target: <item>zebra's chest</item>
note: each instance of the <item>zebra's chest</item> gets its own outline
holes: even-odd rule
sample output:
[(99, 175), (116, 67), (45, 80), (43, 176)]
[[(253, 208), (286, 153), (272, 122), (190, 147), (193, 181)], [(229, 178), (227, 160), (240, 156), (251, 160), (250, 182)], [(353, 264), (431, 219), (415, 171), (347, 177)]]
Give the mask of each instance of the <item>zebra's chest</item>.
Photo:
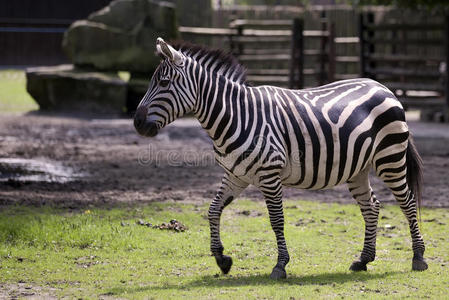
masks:
[(259, 174), (262, 167), (266, 166), (260, 158), (260, 153), (253, 157), (249, 152), (243, 151), (242, 153), (238, 153), (241, 151), (236, 151), (227, 154), (217, 153), (216, 151), (215, 156), (216, 162), (228, 173), (249, 184), (258, 185), (259, 181), (260, 174)]

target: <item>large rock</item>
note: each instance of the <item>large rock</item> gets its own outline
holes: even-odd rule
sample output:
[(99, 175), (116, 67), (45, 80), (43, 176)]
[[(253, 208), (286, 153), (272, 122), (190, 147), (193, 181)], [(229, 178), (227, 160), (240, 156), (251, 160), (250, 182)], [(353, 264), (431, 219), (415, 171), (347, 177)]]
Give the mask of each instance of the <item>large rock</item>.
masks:
[(92, 66), (101, 70), (124, 70), (134, 72), (152, 73), (160, 61), (154, 54), (156, 37), (160, 36), (166, 39), (175, 39), (178, 35), (174, 5), (167, 2), (154, 2), (150, 0), (116, 0), (101, 10), (90, 15), (87, 20), (81, 20), (73, 23), (64, 35), (63, 48), (75, 65), (86, 66)]
[(116, 73), (103, 73), (92, 71), (80, 70), (71, 65), (61, 65), (52, 67), (42, 67), (30, 68), (26, 70), (27, 84), (27, 91), (37, 102), (42, 110), (54, 110), (70, 112), (109, 113), (119, 113), (123, 112), (125, 107), (127, 94), (127, 83), (118, 77)]

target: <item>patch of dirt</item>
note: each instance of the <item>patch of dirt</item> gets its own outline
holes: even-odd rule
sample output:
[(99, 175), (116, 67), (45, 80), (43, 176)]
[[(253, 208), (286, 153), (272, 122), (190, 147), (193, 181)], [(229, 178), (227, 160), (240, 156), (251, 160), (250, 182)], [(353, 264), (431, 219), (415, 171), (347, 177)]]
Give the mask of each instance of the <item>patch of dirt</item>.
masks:
[(23, 283), (5, 284), (0, 283), (0, 299), (59, 299), (55, 295), (58, 290), (54, 288), (35, 286), (27, 283)]
[[(83, 176), (67, 182), (18, 181), (8, 180), (0, 182), (0, 205), (20, 204), (41, 206), (50, 205), (76, 209), (93, 205), (97, 206), (158, 201), (180, 201), (194, 203), (211, 202), (220, 183), (223, 172), (214, 161), (211, 142), (196, 120), (182, 119), (169, 126), (153, 139), (142, 138), (137, 135), (130, 119), (90, 119), (36, 115), (0, 115), (0, 158), (28, 159), (57, 162)], [(424, 156), (425, 169), (424, 176), (424, 205), (434, 207), (449, 207), (449, 179), (448, 174), (449, 156)], [(315, 199), (326, 202), (355, 203), (344, 184), (331, 190), (317, 191), (308, 191), (286, 188), (284, 192), (285, 198)], [(395, 202), (391, 194), (379, 179), (373, 177), (372, 185), (381, 203)], [(261, 200), (261, 195), (254, 187), (250, 187), (241, 196)]]

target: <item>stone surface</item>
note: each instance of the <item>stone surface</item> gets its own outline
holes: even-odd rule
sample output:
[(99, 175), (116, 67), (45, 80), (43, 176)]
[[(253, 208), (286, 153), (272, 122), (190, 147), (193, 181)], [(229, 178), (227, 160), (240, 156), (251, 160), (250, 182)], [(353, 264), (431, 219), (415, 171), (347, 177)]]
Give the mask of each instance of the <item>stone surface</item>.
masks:
[(106, 7), (90, 15), (87, 20), (81, 20), (73, 23), (64, 35), (63, 48), (76, 66), (92, 66), (100, 70), (124, 70), (134, 72), (152, 73), (161, 60), (154, 55), (156, 38), (160, 36), (167, 40), (173, 39), (178, 37), (175, 10), (174, 6), (166, 1), (157, 3), (150, 0), (115, 0)]
[(127, 83), (118, 77), (117, 73), (103, 73), (92, 71), (81, 70), (76, 68), (72, 65), (61, 65), (59, 66), (30, 68), (26, 70), (27, 84), (27, 91), (37, 102), (42, 110), (53, 110), (69, 112), (110, 113), (122, 113), (126, 104), (127, 90)]

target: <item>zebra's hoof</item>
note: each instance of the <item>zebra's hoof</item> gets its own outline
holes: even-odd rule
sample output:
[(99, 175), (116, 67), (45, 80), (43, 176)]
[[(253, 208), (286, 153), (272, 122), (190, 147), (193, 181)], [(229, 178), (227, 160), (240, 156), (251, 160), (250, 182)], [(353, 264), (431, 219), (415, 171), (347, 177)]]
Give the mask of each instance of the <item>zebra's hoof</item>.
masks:
[(223, 273), (226, 274), (230, 271), (232, 264), (232, 258), (229, 256), (223, 255), (221, 256), (216, 258), (217, 265), (218, 265)]
[(358, 260), (352, 263), (349, 269), (352, 271), (367, 271), (367, 268), (366, 263), (363, 262)]
[(287, 276), (285, 269), (278, 266), (275, 266), (273, 269), (271, 274), (270, 277), (272, 279), (278, 280), (279, 279), (285, 279)]
[(428, 269), (428, 266), (424, 259), (413, 259), (412, 264), (412, 270), (417, 271), (423, 271)]

